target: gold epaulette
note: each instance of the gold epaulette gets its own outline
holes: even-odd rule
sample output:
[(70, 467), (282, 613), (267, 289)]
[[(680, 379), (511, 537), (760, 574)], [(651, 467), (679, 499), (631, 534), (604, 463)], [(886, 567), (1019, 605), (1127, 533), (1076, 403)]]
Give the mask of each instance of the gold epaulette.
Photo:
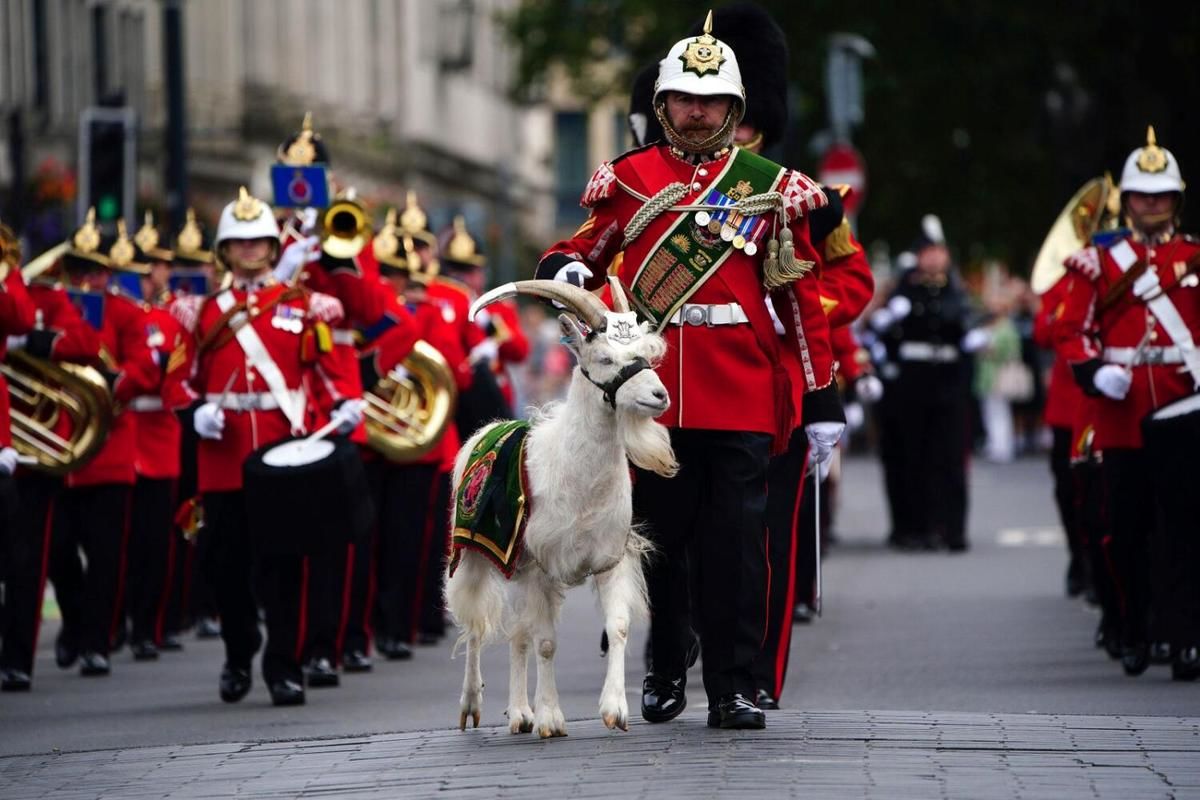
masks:
[(852, 232), (848, 219), (844, 217), (841, 223), (824, 238), (824, 257), (827, 262), (853, 254), (859, 251), (859, 247), (852, 237)]

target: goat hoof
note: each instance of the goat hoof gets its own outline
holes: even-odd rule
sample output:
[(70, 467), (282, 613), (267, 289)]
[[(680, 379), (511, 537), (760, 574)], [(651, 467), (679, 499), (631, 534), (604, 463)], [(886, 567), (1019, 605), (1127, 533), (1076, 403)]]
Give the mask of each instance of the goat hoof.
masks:
[(478, 728), (480, 723), (481, 715), (479, 710), (475, 710), (472, 715), (473, 728)]
[(611, 713), (602, 715), (602, 721), (609, 730), (619, 728), (623, 731), (628, 731), (628, 721), (626, 716)]
[(460, 720), (459, 725), (460, 731), (465, 731), (466, 727), (467, 714), (465, 711), (460, 713)]

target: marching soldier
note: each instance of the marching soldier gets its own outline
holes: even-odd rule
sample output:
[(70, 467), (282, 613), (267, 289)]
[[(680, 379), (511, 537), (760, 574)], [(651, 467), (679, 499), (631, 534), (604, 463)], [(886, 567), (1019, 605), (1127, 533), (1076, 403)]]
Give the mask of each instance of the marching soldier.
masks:
[(966, 291), (953, 267), (939, 219), (927, 214), (915, 247), (916, 265), (901, 275), (886, 305), (871, 315), (870, 325), (888, 347), (889, 362), (883, 376), (891, 382), (884, 396), (884, 413), (889, 429), (889, 458), (899, 460), (895, 467), (902, 504), (894, 509), (893, 530), (888, 544), (900, 549), (936, 549), (943, 546), (956, 553), (968, 548), (966, 532), (967, 493), (966, 474), (970, 393), (969, 355), (987, 345), (988, 332), (972, 328), (973, 314)]
[(305, 697), (300, 659), (305, 639), (305, 556), (274, 551), (257, 540), (269, 532), (249, 530), (246, 494), (242, 485), (242, 465), (251, 451), (308, 430), (330, 416), (347, 433), (362, 422), (361, 399), (345, 394), (346, 381), (326, 326), (316, 315), (339, 318), (337, 300), (278, 282), (271, 271), (279, 255), (279, 228), (269, 208), (242, 189), (239, 198), (223, 209), (215, 241), (218, 258), (233, 273), (230, 287), (209, 298), (200, 310), (195, 329), (197, 365), (192, 387), (206, 400), (195, 412), (194, 425), (199, 437), (199, 484), (208, 523), (202, 535), (210, 537), (206, 563), (220, 612), (227, 659), (220, 676), (220, 697), (227, 702), (239, 702), (251, 688), (250, 662), (262, 643), (257, 622), (257, 597), (266, 614), (267, 641), (261, 669), (274, 705), (303, 704)]
[[(130, 269), (136, 252), (122, 221), (118, 221), (118, 238), (106, 252), (99, 247), (101, 239), (90, 211), (87, 222), (76, 235), (63, 263), (72, 298), (85, 309), (85, 320), (99, 332), (102, 370), (109, 381), (116, 410), (110, 432), (98, 455), (83, 467), (67, 475), (66, 488), (55, 505), (50, 574), (63, 617), (64, 638), (74, 637), (80, 653), (80, 673), (86, 677), (110, 674), (109, 651), (123, 625), (124, 583), (137, 439), (135, 414), (127, 408), (134, 398), (159, 391), (166, 360), (146, 345), (145, 315), (139, 305), (120, 291), (112, 272)], [(86, 557), (86, 568), (80, 563), (80, 550)]]
[(175, 412), (190, 405), (195, 399), (185, 383), (191, 369), (186, 334), (167, 308), (174, 299), (169, 285), (174, 252), (160, 246), (160, 236), (148, 211), (144, 225), (135, 233), (135, 269), (142, 272), (139, 279), (146, 346), (165, 367), (163, 383), (156, 392), (134, 397), (129, 407), (136, 416), (136, 482), (134, 486), (127, 571), (129, 587), (125, 603), (130, 622), (131, 651), (136, 660), (156, 660), (160, 645), (175, 648), (182, 646), (168, 640), (166, 617), (179, 541), (174, 528), (177, 483), (181, 469), (181, 426)]
[(1200, 385), (1200, 354), (1194, 341), (1200, 333), (1200, 243), (1176, 229), (1184, 188), (1179, 164), (1171, 152), (1158, 146), (1151, 127), (1145, 144), (1128, 155), (1120, 180), (1121, 210), (1131, 231), (1107, 243), (1087, 248), (1066, 259), (1072, 277), (1069, 296), (1055, 332), (1083, 392), (1096, 396), (1095, 446), (1103, 451), (1104, 494), (1109, 504), (1113, 563), (1122, 607), (1122, 665), (1127, 675), (1140, 675), (1150, 663), (1152, 634), (1170, 644), (1173, 679), (1190, 681), (1200, 677), (1200, 546), (1195, 535), (1196, 493), (1191, 485), (1192, 463), (1200, 438), (1197, 390)]
[[(714, 37), (707, 23), (703, 34), (677, 42), (662, 62), (653, 108), (668, 141), (633, 151), (596, 171), (583, 196), (591, 215), (573, 238), (550, 247), (539, 265), (538, 276), (597, 286), (617, 251), (625, 251), (617, 272), (644, 316), (667, 337), (668, 351), (658, 371), (674, 402), (664, 417), (681, 469), (670, 481), (639, 472), (634, 491), (634, 515), (648, 523), (662, 560), (680, 559), (689, 546), (700, 587), (695, 610), (704, 656), (704, 681), (709, 700), (709, 726), (727, 728), (762, 728), (766, 717), (752, 702), (756, 688), (752, 668), (763, 638), (767, 560), (764, 548), (767, 467), (771, 453), (782, 452), (793, 429), (792, 389), (778, 352), (781, 346), (795, 348), (804, 367), (806, 433), (821, 457), (832, 451), (842, 427), (826, 318), (813, 268), (820, 258), (810, 239), (809, 214), (829, 204), (828, 195), (808, 177), (731, 146), (745, 107), (745, 94), (734, 50)], [(674, 718), (683, 709), (690, 632), (683, 625), (653, 625), (653, 672), (647, 679), (642, 715), (655, 722)], [(764, 300), (772, 292), (786, 335), (776, 335)], [(660, 605), (652, 609), (656, 618), (679, 619), (674, 609)], [(658, 566), (652, 565), (647, 579), (653, 584)], [(708, 207), (699, 211), (683, 210), (696, 203)]]

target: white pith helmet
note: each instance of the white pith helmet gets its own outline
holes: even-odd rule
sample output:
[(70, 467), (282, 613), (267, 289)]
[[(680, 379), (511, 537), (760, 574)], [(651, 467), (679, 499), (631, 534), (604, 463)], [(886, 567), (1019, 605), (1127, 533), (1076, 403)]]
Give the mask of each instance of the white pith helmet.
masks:
[(727, 95), (738, 99), (745, 106), (745, 92), (737, 59), (732, 48), (711, 36), (712, 14), (711, 10), (706, 20), (703, 33), (697, 37), (689, 37), (677, 42), (660, 63), (653, 102), (657, 104), (663, 92), (673, 91), (702, 96)]
[(1128, 156), (1121, 174), (1120, 192), (1137, 192), (1151, 194), (1171, 192), (1184, 192), (1185, 184), (1182, 178), (1178, 162), (1171, 152), (1157, 145), (1154, 129), (1149, 125), (1147, 132), (1147, 142), (1145, 146), (1136, 149)]
[(250, 194), (244, 186), (239, 189), (239, 198), (225, 206), (220, 216), (213, 249), (218, 249), (222, 242), (233, 239), (246, 240), (265, 238), (273, 238), (278, 241), (280, 234), (279, 226), (270, 207)]

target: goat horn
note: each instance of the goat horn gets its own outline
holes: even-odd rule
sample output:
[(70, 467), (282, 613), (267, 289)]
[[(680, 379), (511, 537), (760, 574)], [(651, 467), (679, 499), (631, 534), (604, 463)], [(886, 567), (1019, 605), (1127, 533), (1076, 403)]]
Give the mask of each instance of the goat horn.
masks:
[(533, 295), (557, 301), (575, 314), (593, 330), (599, 330), (605, 326), (605, 314), (608, 310), (598, 298), (587, 290), (565, 282), (549, 280), (524, 280), (508, 283), (494, 288), (475, 300), (470, 309), (470, 317), (473, 321), (477, 313), (486, 306), (499, 300), (513, 297), (519, 294)]
[(631, 309), (619, 278), (615, 276), (609, 276), (607, 279), (611, 294), (614, 311), (620, 313), (628, 313)]

